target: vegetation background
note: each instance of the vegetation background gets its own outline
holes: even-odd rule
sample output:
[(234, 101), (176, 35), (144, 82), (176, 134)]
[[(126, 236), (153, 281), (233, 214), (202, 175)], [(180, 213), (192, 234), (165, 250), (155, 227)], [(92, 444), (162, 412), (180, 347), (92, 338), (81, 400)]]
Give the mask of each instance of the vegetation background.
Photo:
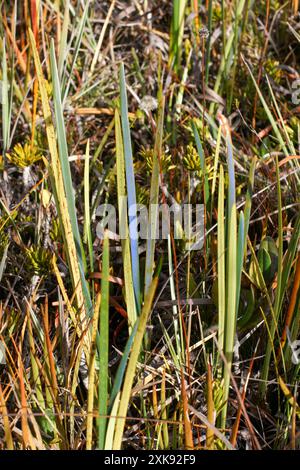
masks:
[[(209, 0), (116, 0), (108, 1), (68, 0), (1, 0), (0, 33), (1, 126), (0, 193), (0, 448), (5, 449), (299, 449), (299, 358), (300, 298), (299, 213), (300, 106), (299, 57), (300, 24), (299, 1)], [(188, 235), (178, 222), (166, 240), (136, 240), (137, 220), (127, 209), (134, 204), (204, 204), (206, 232), (202, 250), (187, 250)], [(103, 238), (97, 236), (97, 206), (112, 203), (127, 237), (123, 240), (106, 230)]]

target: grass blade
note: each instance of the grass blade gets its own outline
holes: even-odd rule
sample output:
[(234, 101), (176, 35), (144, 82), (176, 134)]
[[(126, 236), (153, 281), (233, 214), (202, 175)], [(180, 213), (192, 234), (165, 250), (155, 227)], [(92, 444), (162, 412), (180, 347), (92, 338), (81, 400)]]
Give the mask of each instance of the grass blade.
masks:
[(59, 78), (62, 79), (64, 66), (68, 47), (67, 42), (69, 25), (70, 21), (70, 0), (66, 0), (65, 5), (65, 9), (64, 14), (62, 31), (60, 41), (60, 43), (58, 61), (58, 68)]
[(54, 105), (56, 122), (57, 136), (59, 152), (59, 156), (67, 203), (70, 220), (80, 269), (81, 282), (87, 310), (91, 316), (92, 313), (92, 304), (86, 280), (84, 274), (84, 266), (86, 261), (78, 226), (76, 211), (71, 173), (68, 155), (67, 141), (63, 115), (63, 110), (61, 100), (60, 87), (55, 55), (55, 48), (54, 41), (52, 38), (50, 52), (50, 58), (51, 72), (53, 83), (53, 89)]
[(118, 412), (118, 419), (116, 423), (116, 427), (113, 448), (115, 450), (121, 450), (122, 439), (131, 392), (134, 379), (136, 366), (145, 332), (147, 321), (151, 308), (158, 282), (158, 278), (156, 275), (153, 279), (152, 283), (142, 309), (141, 314), (138, 320), (138, 326), (129, 360), (124, 381)]
[(10, 122), (11, 114), (10, 107), (9, 90), (8, 92), (9, 87), (7, 69), (6, 44), (5, 38), (3, 38), (2, 63), (2, 79), (1, 83), (2, 87), (1, 91), (2, 117), (2, 125), (3, 147), (2, 151), (4, 157), (6, 152), (8, 148), (10, 136)]
[(240, 212), (239, 223), (238, 235), (237, 248), (237, 258), (236, 262), (237, 270), (237, 279), (236, 302), (236, 314), (238, 313), (239, 303), (240, 298), (241, 282), (243, 263), (244, 259), (245, 233), (245, 226), (244, 215), (243, 211)]
[(109, 410), (112, 414), (112, 410), (115, 405), (115, 401), (119, 393), (121, 388), (124, 375), (125, 374), (126, 366), (130, 351), (134, 340), (138, 325), (138, 322), (136, 322), (128, 339), (123, 353), (122, 358), (115, 376), (114, 384), (110, 394)]
[(278, 156), (276, 154), (276, 167), (277, 189), (278, 213), (278, 257), (277, 280), (277, 287), (275, 297), (274, 313), (274, 317), (271, 324), (270, 331), (270, 336), (268, 340), (261, 376), (261, 382), (259, 390), (261, 398), (265, 395), (267, 387), (267, 382), (269, 374), (270, 362), (272, 352), (274, 348), (274, 337), (278, 326), (278, 322), (280, 313), (281, 299), (282, 263), (283, 259), (283, 241), (282, 208), (281, 185), (280, 180)]
[(184, 20), (186, 4), (186, 0), (173, 0), (173, 5), (172, 24), (171, 28), (170, 51), (170, 55), (169, 62), (171, 65), (174, 60), (174, 69), (177, 74), (180, 67), (182, 50), (182, 45), (184, 29)]
[(191, 126), (192, 124), (192, 129), (193, 131), (197, 149), (200, 158), (201, 168), (202, 172), (204, 176), (204, 198), (206, 210), (209, 212), (210, 196), (208, 180), (208, 176), (206, 170), (205, 156), (198, 130), (194, 121), (192, 121)]
[[(29, 34), (31, 46), (33, 53), (35, 65), (41, 96), (44, 119), (46, 124), (46, 130), (51, 160), (51, 165), (50, 172), (53, 176), (53, 189), (61, 222), (71, 274), (73, 285), (76, 293), (77, 305), (80, 310), (86, 304), (82, 284), (82, 273), (79, 265), (78, 252), (76, 248), (72, 226), (68, 209), (68, 204), (65, 192), (61, 166), (58, 154), (54, 127), (52, 121), (52, 116), (45, 82), (40, 61), (38, 55), (33, 34), (29, 29)], [(81, 329), (86, 323), (86, 315), (84, 310), (80, 311), (81, 323)], [(89, 335), (87, 334), (85, 338), (86, 352), (88, 355), (89, 345)]]
[(106, 417), (107, 413), (108, 385), (108, 363), (109, 341), (109, 239), (106, 232), (104, 239), (103, 248), (102, 274), (101, 287), (101, 304), (100, 317), (99, 340), (99, 397), (98, 395), (99, 402), (98, 409), (99, 413), (98, 424), (98, 449), (104, 450), (107, 419)]
[(155, 245), (157, 228), (158, 214), (159, 183), (159, 176), (160, 170), (159, 163), (162, 150), (163, 127), (164, 119), (164, 112), (165, 100), (162, 95), (159, 104), (156, 135), (152, 166), (152, 171), (150, 193), (149, 215), (148, 226), (148, 235), (146, 249), (145, 275), (144, 298), (147, 296), (152, 280), (154, 265)]
[(222, 164), (220, 167), (219, 183), (218, 206), (218, 232), (217, 236), (218, 272), (218, 342), (220, 350), (224, 349), (225, 321), (226, 303), (225, 280), (225, 234), (224, 211), (224, 172)]
[(81, 43), (85, 25), (87, 20), (88, 11), (90, 2), (91, 1), (87, 0), (79, 25), (78, 31), (76, 35), (76, 41), (74, 47), (74, 51), (70, 71), (67, 78), (65, 74), (62, 84), (62, 105), (64, 109), (65, 102), (68, 95), (72, 76), (77, 59)]
[(122, 62), (120, 69), (120, 94), (121, 116), (124, 150), (127, 187), (129, 219), (129, 232), (131, 248), (132, 274), (137, 310), (138, 314), (140, 311), (140, 279), (139, 264), (138, 243), (137, 220), (137, 212), (136, 208), (137, 204), (133, 162), (133, 158), (130, 134), (130, 130), (128, 116), (128, 108), (125, 77), (124, 65)]
[(135, 297), (133, 285), (132, 268), (129, 236), (128, 229), (127, 204), (124, 158), (124, 151), (119, 112), (116, 108), (115, 113), (115, 129), (116, 151), (117, 179), (118, 198), (119, 220), (120, 228), (123, 232), (121, 239), (122, 247), (122, 255), (124, 266), (124, 275), (126, 299), (129, 331), (130, 333), (136, 322), (137, 316)]
[(255, 87), (268, 118), (275, 134), (286, 156), (289, 156), (289, 153), (285, 143), (279, 130), (275, 120), (263, 96), (259, 87), (256, 82), (254, 77), (248, 64), (245, 60), (243, 57), (243, 59), (245, 64), (253, 81)]
[(235, 178), (233, 152), (229, 127), (226, 119), (221, 115), (227, 146), (227, 158), (229, 183), (228, 190), (228, 202), (226, 222), (227, 228), (226, 276), (226, 311), (225, 326), (224, 351), (227, 364), (224, 364), (224, 399), (226, 403), (222, 410), (222, 427), (225, 427), (227, 411), (227, 402), (229, 394), (230, 378), (230, 373), (232, 362), (235, 335), (236, 331), (236, 307), (237, 285), (237, 266), (236, 262), (237, 252), (237, 234), (236, 232), (237, 226), (235, 192)]

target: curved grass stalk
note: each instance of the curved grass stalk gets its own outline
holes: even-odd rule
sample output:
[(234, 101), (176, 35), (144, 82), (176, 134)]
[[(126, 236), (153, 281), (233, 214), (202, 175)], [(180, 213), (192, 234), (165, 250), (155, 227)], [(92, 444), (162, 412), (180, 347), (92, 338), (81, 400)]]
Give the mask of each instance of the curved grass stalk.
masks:
[(128, 108), (125, 77), (124, 65), (122, 62), (120, 69), (120, 96), (121, 118), (123, 139), (127, 188), (129, 219), (129, 231), (131, 250), (132, 274), (137, 312), (139, 315), (141, 302), (139, 261), (138, 246), (137, 215), (136, 206), (137, 207), (135, 181), (133, 163), (133, 159), (131, 142), (130, 131), (128, 116)]
[(125, 425), (127, 412), (132, 388), (137, 363), (146, 327), (147, 321), (151, 308), (158, 282), (158, 276), (154, 276), (153, 280), (144, 303), (141, 314), (138, 320), (138, 326), (129, 360), (124, 381), (118, 412), (118, 418), (116, 424), (114, 440), (113, 446), (113, 450), (121, 450), (122, 438)]
[(111, 415), (108, 420), (104, 450), (111, 450), (113, 446), (114, 433), (117, 416), (116, 416), (118, 411), (120, 400), (120, 391), (119, 391), (116, 396), (111, 409)]

